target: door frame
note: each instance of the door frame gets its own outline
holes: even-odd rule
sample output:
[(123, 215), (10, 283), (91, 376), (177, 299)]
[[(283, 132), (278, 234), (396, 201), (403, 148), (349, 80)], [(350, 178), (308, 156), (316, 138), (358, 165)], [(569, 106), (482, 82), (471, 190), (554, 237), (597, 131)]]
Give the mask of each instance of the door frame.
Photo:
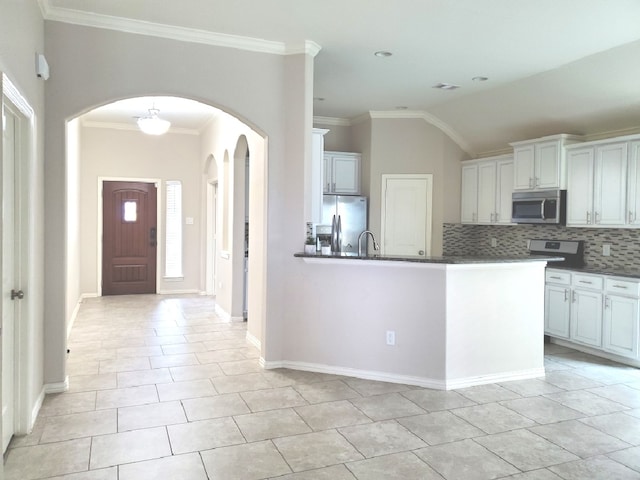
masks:
[(161, 292), (161, 282), (163, 270), (161, 267), (161, 258), (163, 258), (164, 248), (164, 233), (162, 219), (162, 213), (164, 210), (165, 201), (162, 195), (163, 190), (162, 179), (156, 178), (114, 177), (108, 176), (98, 176), (97, 201), (98, 208), (97, 217), (97, 276), (97, 297), (102, 297), (102, 283), (103, 227), (103, 185), (105, 181), (127, 182), (154, 183), (157, 189), (157, 201), (156, 205), (157, 227), (157, 243), (156, 266), (156, 293)]
[(207, 181), (206, 196), (206, 217), (207, 221), (206, 228), (206, 266), (205, 291), (206, 295), (216, 296), (217, 261), (218, 241), (218, 227), (217, 223), (218, 211), (218, 180)]
[(433, 174), (381, 174), (381, 214), (380, 233), (381, 241), (380, 243), (382, 247), (381, 254), (384, 255), (384, 237), (386, 218), (386, 184), (388, 179), (421, 179), (426, 180), (426, 197), (427, 206), (426, 211), (425, 226), (426, 230), (425, 235), (425, 257), (431, 256), (433, 227), (432, 223), (433, 209)]
[[(4, 109), (5, 101), (9, 103), (20, 121), (18, 142), (16, 146), (20, 162), (16, 162), (14, 171), (17, 203), (14, 207), (20, 213), (17, 228), (14, 233), (18, 249), (16, 263), (17, 282), (26, 294), (16, 311), (14, 333), (14, 434), (26, 434), (30, 432), (44, 397), (42, 392), (38, 398), (31, 398), (34, 370), (34, 345), (30, 333), (37, 329), (35, 314), (38, 309), (37, 305), (43, 301), (40, 285), (36, 281), (34, 273), (37, 267), (32, 260), (36, 254), (37, 246), (34, 241), (34, 232), (36, 225), (34, 221), (34, 202), (31, 188), (35, 189), (34, 176), (36, 169), (36, 154), (37, 150), (35, 132), (35, 112), (27, 100), (3, 72), (0, 76), (1, 85), (0, 92), (0, 109)], [(2, 346), (0, 341), (0, 378), (2, 374)], [(0, 147), (0, 161), (3, 154)]]

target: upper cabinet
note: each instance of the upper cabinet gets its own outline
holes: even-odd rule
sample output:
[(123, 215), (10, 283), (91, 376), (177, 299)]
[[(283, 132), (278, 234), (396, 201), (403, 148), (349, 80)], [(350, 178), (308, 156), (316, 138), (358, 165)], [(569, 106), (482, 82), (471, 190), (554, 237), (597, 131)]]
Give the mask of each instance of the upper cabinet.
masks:
[(323, 192), (323, 166), (324, 144), (324, 135), (330, 130), (314, 128), (312, 130), (312, 154), (309, 163), (305, 165), (305, 218), (310, 222), (319, 224), (322, 218)]
[(359, 195), (361, 191), (360, 184), (360, 174), (361, 154), (348, 152), (336, 152), (324, 151), (323, 192), (328, 194)]
[(567, 147), (567, 174), (568, 178), (567, 197), (567, 226), (592, 227), (624, 227), (640, 225), (637, 218), (640, 208), (640, 174), (639, 170), (640, 140), (635, 136), (586, 143)]
[(511, 143), (514, 148), (514, 161), (513, 190), (528, 190), (566, 188), (565, 146), (580, 141), (580, 137), (563, 134), (526, 141)]
[(511, 196), (513, 188), (513, 157), (509, 155), (500, 156), (465, 162), (462, 167), (461, 223), (492, 224), (507, 224), (511, 222)]

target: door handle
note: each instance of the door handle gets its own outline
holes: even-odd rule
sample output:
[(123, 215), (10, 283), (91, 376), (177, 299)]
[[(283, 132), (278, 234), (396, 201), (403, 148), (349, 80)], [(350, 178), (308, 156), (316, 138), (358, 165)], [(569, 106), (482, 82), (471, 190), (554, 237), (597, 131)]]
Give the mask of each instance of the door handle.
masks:
[(24, 292), (21, 290), (17, 290), (12, 289), (11, 292), (11, 300), (15, 300), (16, 298), (21, 299), (25, 298), (24, 297)]
[(156, 227), (152, 227), (151, 229), (150, 227), (150, 232), (149, 245), (153, 247), (157, 246), (157, 231)]

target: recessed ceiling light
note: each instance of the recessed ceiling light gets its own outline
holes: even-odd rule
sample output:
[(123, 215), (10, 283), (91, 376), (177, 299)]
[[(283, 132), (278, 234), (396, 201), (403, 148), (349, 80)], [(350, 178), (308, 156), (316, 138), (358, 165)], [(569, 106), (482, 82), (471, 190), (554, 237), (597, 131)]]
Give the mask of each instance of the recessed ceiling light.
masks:
[(393, 55), (392, 52), (386, 51), (376, 51), (374, 54), (374, 56), (379, 57), (389, 57)]
[(431, 88), (435, 88), (445, 90), (454, 90), (460, 88), (460, 86), (458, 85), (446, 83), (439, 83), (435, 85)]
[(483, 82), (488, 80), (488, 77), (482, 76), (476, 76), (471, 79), (474, 81), (479, 82)]

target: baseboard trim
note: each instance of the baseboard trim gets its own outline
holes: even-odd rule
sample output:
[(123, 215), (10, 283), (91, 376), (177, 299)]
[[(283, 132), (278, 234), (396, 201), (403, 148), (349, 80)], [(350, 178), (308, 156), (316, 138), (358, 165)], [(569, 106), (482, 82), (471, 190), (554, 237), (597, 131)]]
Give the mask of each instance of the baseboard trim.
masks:
[(247, 331), (246, 336), (246, 340), (255, 347), (259, 350), (261, 349), (261, 341), (256, 337)]
[(69, 387), (69, 378), (70, 377), (66, 376), (64, 382), (50, 383), (44, 385), (43, 390), (44, 394), (61, 393), (66, 392)]
[(197, 289), (179, 289), (177, 290), (160, 290), (156, 293), (159, 295), (178, 295), (193, 294), (200, 295), (201, 291)]
[(553, 337), (549, 338), (550, 343), (555, 344), (593, 355), (598, 357), (603, 358), (619, 363), (635, 367), (640, 369), (640, 361), (636, 361), (636, 360), (600, 350), (583, 345), (560, 339)]
[(231, 320), (231, 315), (223, 309), (220, 305), (216, 303), (215, 306), (215, 312), (222, 320), (230, 322), (232, 319)]
[(282, 361), (278, 362), (269, 362), (261, 358), (260, 365), (266, 369), (286, 368), (297, 370), (338, 375), (385, 382), (409, 385), (438, 390), (451, 390), (486, 384), (528, 379), (543, 377), (545, 373), (544, 368), (540, 368), (497, 374), (448, 380), (393, 374), (385, 372), (373, 371), (301, 362)]

